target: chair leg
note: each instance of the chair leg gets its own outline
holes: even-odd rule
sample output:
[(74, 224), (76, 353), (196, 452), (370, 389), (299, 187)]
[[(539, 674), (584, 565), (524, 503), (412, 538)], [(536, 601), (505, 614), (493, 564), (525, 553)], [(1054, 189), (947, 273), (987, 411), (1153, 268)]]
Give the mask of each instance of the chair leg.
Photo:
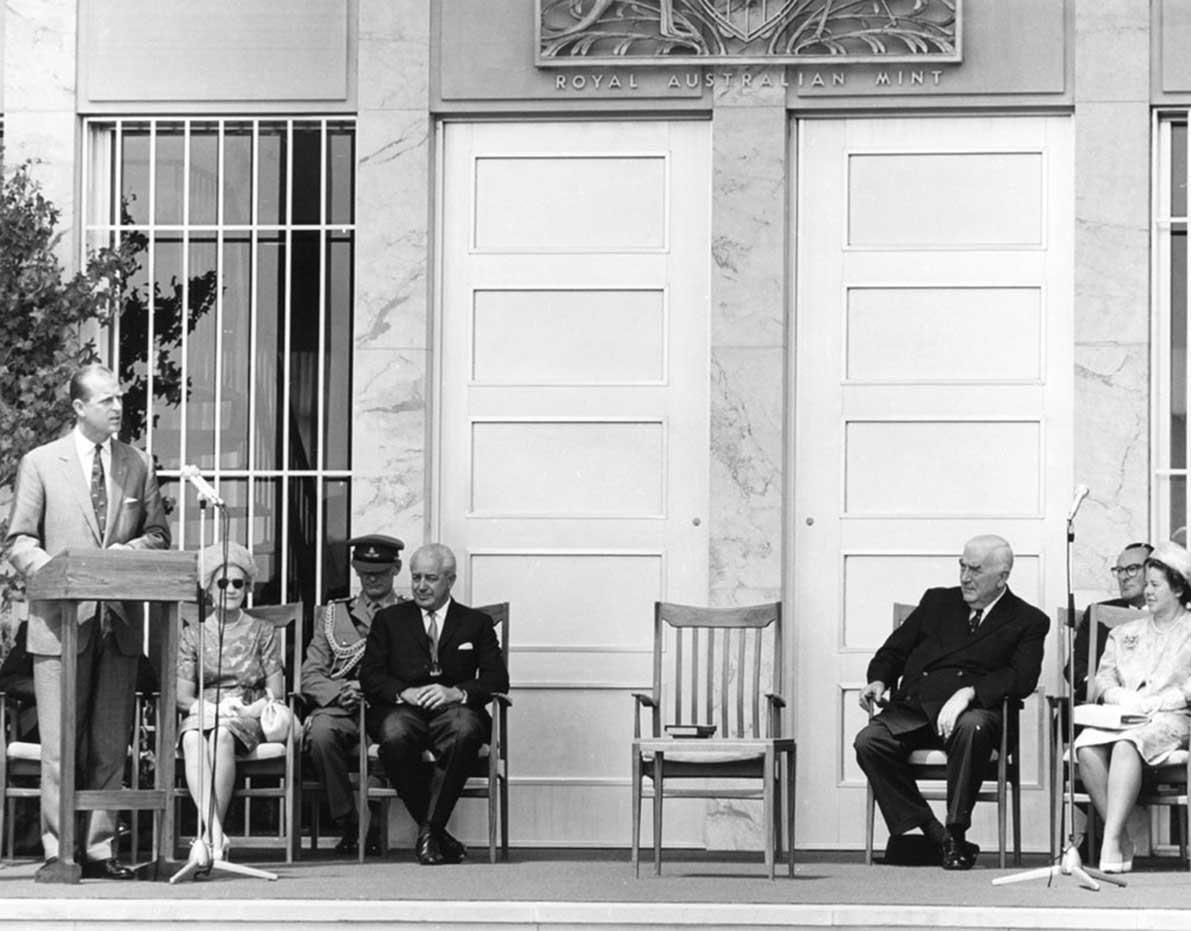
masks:
[(490, 777), (488, 785), (487, 803), (488, 809), (488, 835), (489, 857), (490, 863), (495, 864), (497, 860), (497, 834), (498, 810), (500, 803), (500, 796), (498, 788), (498, 780)]
[(1057, 861), (1060, 854), (1061, 838), (1060, 812), (1062, 808), (1062, 801), (1059, 796), (1059, 787), (1061, 780), (1058, 770), (1057, 751), (1052, 747), (1052, 763), (1049, 776), (1050, 856), (1052, 861)]
[(773, 760), (772, 750), (767, 750), (765, 760), (765, 778), (763, 784), (763, 821), (766, 833), (764, 854), (766, 870), (770, 881), (775, 880), (775, 854), (774, 789), (772, 774)]
[(1015, 771), (1013, 781), (1011, 785), (1012, 819), (1014, 859), (1014, 866), (1021, 866), (1022, 862), (1021, 827), (1021, 802), (1019, 772)]
[[(1182, 843), (1184, 850), (1184, 856), (1188, 864), (1188, 870), (1191, 871), (1191, 799), (1189, 799), (1189, 803), (1183, 807), (1184, 815), (1182, 825)], [(1188, 790), (1191, 791), (1191, 785)]]
[(661, 856), (664, 786), (664, 777), (663, 773), (664, 763), (662, 753), (656, 753), (654, 758), (653, 781), (654, 790), (653, 795), (653, 820), (654, 834), (653, 838), (654, 852), (654, 864), (655, 876), (661, 876)]
[(508, 781), (507, 774), (501, 776), (499, 781), (500, 811), (501, 859), (508, 861), (509, 836)]
[(873, 850), (875, 810), (875, 800), (871, 784), (866, 781), (865, 836), (865, 865), (871, 865), (873, 861)]
[(787, 756), (785, 775), (786, 782), (785, 789), (787, 812), (787, 844), (788, 874), (792, 879), (795, 874), (795, 837), (796, 793), (795, 779), (796, 767), (796, 749), (792, 749)]
[(631, 812), (632, 827), (631, 850), (631, 856), (636, 876), (639, 877), (639, 841), (642, 797), (642, 770), (640, 753), (634, 748), (631, 766), (632, 789)]
[(4, 831), (0, 835), (3, 839), (8, 861), (14, 860), (14, 848), (15, 800), (9, 797), (3, 806), (0, 806), (0, 823), (4, 823)]
[(997, 789), (998, 848), (999, 852), (998, 861), (1000, 869), (1006, 869), (1006, 848), (1007, 832), (1006, 828), (1007, 816), (1006, 808), (1007, 798), (1006, 785), (1004, 779), (999, 779)]

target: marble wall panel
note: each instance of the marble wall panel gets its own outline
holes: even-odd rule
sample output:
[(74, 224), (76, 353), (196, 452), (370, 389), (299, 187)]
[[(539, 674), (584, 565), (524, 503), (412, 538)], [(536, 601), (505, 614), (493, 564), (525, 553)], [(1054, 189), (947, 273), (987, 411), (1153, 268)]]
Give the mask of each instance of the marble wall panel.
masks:
[(787, 119), (780, 90), (736, 85), (717, 92), (713, 128), (711, 406), (710, 601), (715, 604), (735, 604), (780, 598), (782, 581), (782, 509), (784, 410), (785, 270), (787, 266), (787, 177)]
[(1087, 484), (1092, 491), (1081, 510), (1073, 559), (1073, 582), (1076, 588), (1116, 596), (1115, 586), (1107, 570), (1125, 543), (1147, 538), (1149, 521), (1149, 428), (1147, 399), (1149, 391), (1149, 347), (1147, 341), (1075, 345), (1076, 482)]
[(32, 172), (48, 197), (60, 211), (58, 254), (66, 269), (77, 267), (77, 240), (75, 234), (75, 158), (77, 142), (75, 107), (75, 49), (77, 38), (77, 9), (73, 0), (6, 0), (3, 52), (5, 105), (4, 118), (5, 159), (11, 166), (30, 159), (37, 162)]
[(709, 584), (715, 600), (727, 604), (749, 602), (744, 593), (769, 593), (756, 600), (772, 600), (780, 595), (782, 578), (783, 402), (782, 348), (714, 347), (712, 351), (711, 400), (711, 527)]
[(781, 346), (784, 335), (784, 302), (787, 186), (786, 163), (786, 113), (781, 107), (739, 105), (739, 95), (732, 95), (736, 102), (716, 109), (713, 126), (713, 277), (712, 340), (715, 345)]
[(428, 107), (429, 81), (429, 20), (426, 3), (393, 2), (387, 3), (362, 0), (359, 9), (359, 107), (364, 110), (424, 110)]
[(382, 531), (398, 535), (412, 549), (426, 539), (428, 370), (431, 132), (427, 98), (429, 4), (415, 0), (359, 0), (359, 67), (360, 109), (357, 120), (357, 238), (355, 300), (353, 475), (352, 533)]
[(357, 123), (357, 267), (355, 336), (358, 347), (425, 347), (427, 339), (427, 287), (429, 236), (429, 169), (431, 124), (426, 111), (400, 110), (361, 111)]
[(1077, 343), (1148, 340), (1149, 334), (1149, 169), (1150, 123), (1148, 107), (1141, 103), (1128, 104), (1091, 101), (1081, 104), (1075, 122), (1076, 229), (1075, 234), (1075, 338)]
[(1150, 80), (1149, 58), (1150, 52), (1150, 0), (1099, 0), (1094, 3), (1079, 2), (1075, 4), (1074, 34), (1076, 49), (1074, 64), (1076, 100), (1125, 101), (1148, 100)]
[(76, 83), (75, 47), (77, 40), (77, 18), (76, 3), (64, 0), (6, 0), (5, 21), (5, 95), (9, 111), (74, 111)]
[(352, 533), (382, 532), (397, 535), (412, 551), (424, 538), (427, 396), (426, 379), (428, 352), (422, 349), (399, 350), (362, 348), (355, 353), (353, 412), (353, 494)]
[[(723, 606), (773, 601), (782, 598), (785, 392), (786, 274), (789, 253), (788, 230), (788, 120), (781, 89), (730, 83), (716, 89), (713, 128), (712, 271), (710, 410), (711, 473), (710, 477), (709, 604)], [(765, 837), (759, 803), (727, 799), (708, 801), (702, 827), (704, 844), (710, 849), (758, 849)]]
[(1112, 581), (1104, 575), (1123, 543), (1150, 536), (1149, 391), (1149, 169), (1150, 165), (1149, 60), (1150, 5), (1147, 0), (1111, 0), (1101, 3), (1074, 5), (1075, 90), (1075, 206), (1074, 271), (1075, 287), (1074, 482), (1086, 484), (1093, 490), (1081, 513), (1073, 559), (1073, 588), (1090, 597), (1112, 591)]

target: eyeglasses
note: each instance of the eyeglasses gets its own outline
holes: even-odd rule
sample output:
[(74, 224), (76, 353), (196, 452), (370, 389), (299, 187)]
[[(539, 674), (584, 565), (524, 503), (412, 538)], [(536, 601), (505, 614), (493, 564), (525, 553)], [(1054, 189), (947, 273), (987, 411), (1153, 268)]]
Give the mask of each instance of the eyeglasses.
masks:
[(1123, 566), (1116, 566), (1111, 568), (1111, 572), (1117, 579), (1126, 578), (1133, 578), (1140, 574), (1144, 567), (1144, 563), (1136, 563)]
[(216, 586), (221, 590), (225, 590), (230, 586), (237, 590), (243, 589), (245, 585), (245, 579), (241, 578), (231, 579), (225, 578), (221, 578), (216, 581)]

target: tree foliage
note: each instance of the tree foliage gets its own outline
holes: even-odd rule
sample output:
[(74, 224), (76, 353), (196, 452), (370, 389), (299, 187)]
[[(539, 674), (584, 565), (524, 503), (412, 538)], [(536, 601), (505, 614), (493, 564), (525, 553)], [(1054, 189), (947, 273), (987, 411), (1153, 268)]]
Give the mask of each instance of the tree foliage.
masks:
[[(7, 535), (8, 503), (20, 458), (31, 449), (63, 433), (73, 420), (68, 398), (68, 381), (78, 366), (101, 360), (96, 340), (101, 328), (117, 312), (124, 284), (137, 268), (136, 245), (127, 241), (121, 248), (103, 248), (89, 255), (82, 270), (69, 275), (57, 257), (59, 210), (46, 198), (33, 175), (31, 163), (24, 163), (0, 179), (0, 509), (0, 540)], [(6, 606), (19, 582), (6, 567), (0, 577), (0, 608)]]

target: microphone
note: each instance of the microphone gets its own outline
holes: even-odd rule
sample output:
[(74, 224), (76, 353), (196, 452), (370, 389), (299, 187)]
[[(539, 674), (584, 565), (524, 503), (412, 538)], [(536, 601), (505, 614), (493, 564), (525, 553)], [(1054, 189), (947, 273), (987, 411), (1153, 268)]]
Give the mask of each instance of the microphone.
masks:
[(216, 492), (214, 488), (207, 480), (203, 478), (197, 466), (193, 465), (184, 465), (180, 470), (180, 476), (191, 485), (201, 499), (216, 507), (222, 508), (226, 505), (223, 500)]
[(1088, 486), (1084, 484), (1080, 484), (1075, 487), (1073, 499), (1066, 517), (1067, 522), (1073, 521), (1084, 500), (1088, 497), (1090, 490)]

